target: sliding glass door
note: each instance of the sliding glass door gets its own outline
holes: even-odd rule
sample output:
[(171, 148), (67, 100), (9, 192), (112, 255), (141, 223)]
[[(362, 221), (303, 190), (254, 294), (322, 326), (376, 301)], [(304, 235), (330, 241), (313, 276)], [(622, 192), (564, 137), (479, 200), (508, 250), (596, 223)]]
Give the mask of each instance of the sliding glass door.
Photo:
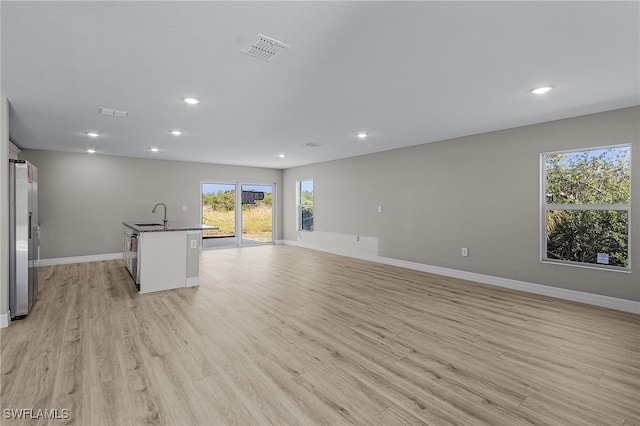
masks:
[(267, 244), (272, 244), (274, 240), (274, 220), (275, 216), (274, 201), (274, 184), (247, 184), (203, 182), (201, 186), (202, 204), (202, 223), (205, 228), (202, 234), (202, 248), (234, 247)]

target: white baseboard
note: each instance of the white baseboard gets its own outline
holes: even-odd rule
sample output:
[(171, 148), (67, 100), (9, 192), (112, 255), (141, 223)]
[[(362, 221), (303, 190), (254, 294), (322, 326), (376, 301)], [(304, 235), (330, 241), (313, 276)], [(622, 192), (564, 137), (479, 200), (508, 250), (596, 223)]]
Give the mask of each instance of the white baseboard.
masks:
[(11, 311), (6, 312), (8, 313), (0, 314), (0, 328), (4, 328), (8, 327), (11, 321), (10, 312)]
[(123, 257), (122, 253), (109, 253), (107, 254), (81, 256), (60, 258), (42, 259), (38, 261), (38, 266), (46, 266), (77, 263), (90, 262), (108, 260), (122, 259)]
[(295, 246), (359, 259), (394, 266), (472, 281), (531, 293), (618, 310), (632, 313), (640, 314), (640, 302), (572, 290), (521, 281), (440, 267), (383, 257), (352, 252), (288, 240), (283, 240), (283, 244)]

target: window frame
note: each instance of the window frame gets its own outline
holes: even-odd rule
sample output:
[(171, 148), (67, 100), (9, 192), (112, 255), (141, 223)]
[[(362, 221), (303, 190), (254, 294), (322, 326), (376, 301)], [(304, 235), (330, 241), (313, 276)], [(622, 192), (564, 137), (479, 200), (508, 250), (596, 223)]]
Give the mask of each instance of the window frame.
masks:
[[(630, 188), (632, 185), (632, 147), (630, 143), (619, 144), (553, 151), (540, 153), (540, 222), (539, 226), (540, 232), (540, 261), (543, 263), (572, 266), (573, 267), (594, 269), (618, 272), (631, 273), (632, 248), (631, 245), (631, 212), (632, 200), (630, 199), (628, 204), (564, 204), (546, 203), (546, 197), (547, 175), (546, 160), (547, 156), (559, 154), (578, 153), (587, 151), (604, 150), (618, 148), (629, 148), (629, 158)], [(552, 259), (547, 257), (547, 228), (546, 230), (547, 211), (551, 210), (586, 211), (605, 211), (609, 210), (620, 211), (626, 211), (627, 215), (627, 254), (628, 266), (624, 267), (601, 264), (586, 263), (569, 260)]]
[[(302, 213), (304, 208), (311, 208), (312, 216), (315, 220), (314, 212), (315, 194), (315, 188), (314, 179), (310, 178), (305, 179), (301, 179), (296, 182), (297, 189), (296, 193), (297, 227), (297, 232), (313, 232), (315, 229), (303, 229), (303, 222)], [(314, 199), (314, 202), (310, 204), (302, 204), (302, 190), (303, 182), (309, 182), (309, 180), (312, 184), (313, 189), (312, 191)]]

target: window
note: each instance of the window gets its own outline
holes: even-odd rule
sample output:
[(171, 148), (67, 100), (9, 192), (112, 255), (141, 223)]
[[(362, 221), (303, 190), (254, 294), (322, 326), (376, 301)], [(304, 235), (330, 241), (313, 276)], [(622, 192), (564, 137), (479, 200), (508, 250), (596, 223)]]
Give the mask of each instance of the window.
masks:
[(300, 180), (298, 187), (299, 191), (298, 194), (298, 230), (305, 231), (314, 231), (314, 216), (313, 212), (314, 206), (314, 185), (313, 180)]
[(542, 261), (599, 267), (608, 269), (629, 270), (630, 186), (631, 146), (624, 145), (542, 154), (542, 218), (541, 222), (542, 234)]

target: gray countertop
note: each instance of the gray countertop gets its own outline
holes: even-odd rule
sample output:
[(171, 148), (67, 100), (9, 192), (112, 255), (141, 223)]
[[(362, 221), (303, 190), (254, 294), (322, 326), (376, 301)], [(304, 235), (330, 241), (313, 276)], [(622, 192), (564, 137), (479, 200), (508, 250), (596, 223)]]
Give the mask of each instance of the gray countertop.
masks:
[(139, 232), (156, 232), (179, 231), (208, 230), (215, 230), (219, 228), (205, 225), (197, 225), (176, 221), (169, 221), (166, 227), (162, 225), (162, 221), (153, 220), (153, 221), (122, 222), (124, 226)]

